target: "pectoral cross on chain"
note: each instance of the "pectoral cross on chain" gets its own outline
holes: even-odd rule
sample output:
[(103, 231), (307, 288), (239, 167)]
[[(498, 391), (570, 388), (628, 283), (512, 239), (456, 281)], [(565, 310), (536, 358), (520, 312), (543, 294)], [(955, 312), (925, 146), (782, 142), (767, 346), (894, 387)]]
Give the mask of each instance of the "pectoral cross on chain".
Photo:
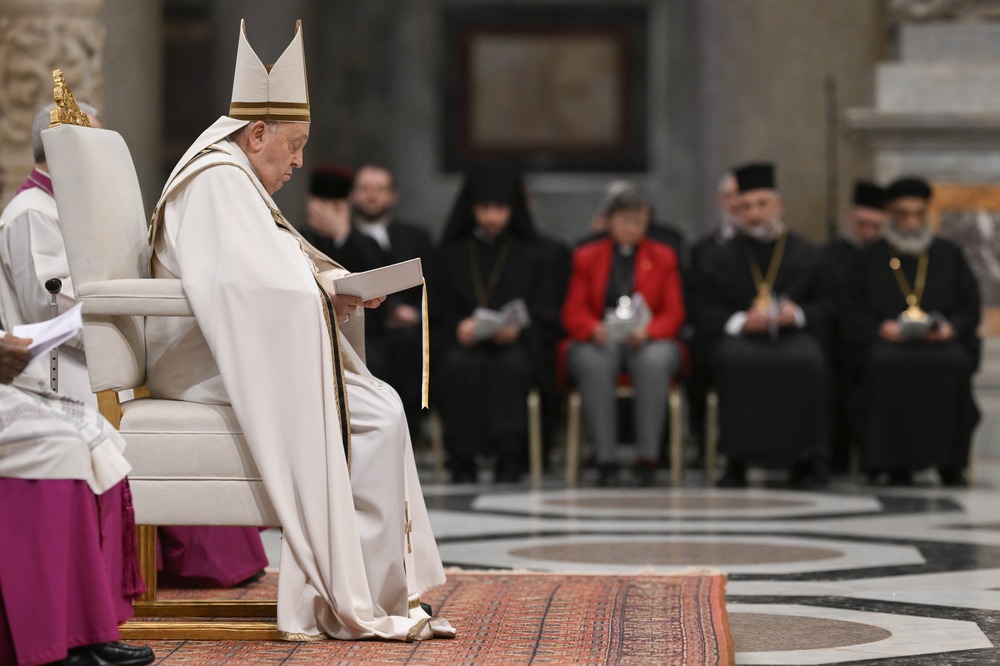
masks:
[(412, 554), (411, 532), (412, 534), (412, 521), (410, 520), (408, 508), (408, 502), (404, 500), (404, 507), (405, 521), (404, 525), (407, 543), (407, 552)]

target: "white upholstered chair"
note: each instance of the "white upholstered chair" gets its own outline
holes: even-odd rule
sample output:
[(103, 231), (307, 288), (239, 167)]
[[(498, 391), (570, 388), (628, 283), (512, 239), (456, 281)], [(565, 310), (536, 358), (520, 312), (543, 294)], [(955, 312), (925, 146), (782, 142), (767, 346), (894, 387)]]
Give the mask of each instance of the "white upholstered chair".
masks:
[[(119, 428), (127, 443), (126, 457), (134, 468), (130, 480), (140, 534), (139, 552), (149, 593), (135, 604), (136, 616), (177, 617), (275, 617), (275, 602), (170, 602), (156, 599), (155, 525), (209, 525), (278, 526), (278, 521), (231, 407), (147, 398), (119, 403), (117, 392), (144, 386), (146, 370), (144, 330), (146, 316), (192, 316), (179, 280), (148, 279), (147, 226), (139, 186), (130, 154), (122, 137), (113, 131), (61, 124), (42, 133), (73, 281), (83, 306), (84, 338), (92, 389), (97, 393), (103, 415)], [(123, 637), (144, 638), (275, 638), (277, 633), (273, 621), (207, 622), (132, 621), (123, 627)]]

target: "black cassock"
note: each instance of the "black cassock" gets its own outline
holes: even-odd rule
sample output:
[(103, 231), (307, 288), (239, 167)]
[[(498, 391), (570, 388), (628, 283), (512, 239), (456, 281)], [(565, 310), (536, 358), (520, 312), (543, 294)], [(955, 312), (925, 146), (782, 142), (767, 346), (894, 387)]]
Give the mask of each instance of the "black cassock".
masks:
[[(409, 305), (420, 311), (422, 304), (422, 288), (416, 287), (389, 295), (380, 307), (365, 310), (365, 332), (366, 364), (373, 375), (389, 383), (398, 393), (405, 409), (412, 440), (417, 441), (422, 420), (421, 408), (422, 366), (422, 326), (394, 327), (390, 325), (389, 314), (398, 305)], [(353, 228), (344, 243), (339, 247), (331, 240), (308, 231), (303, 234), (320, 250), (352, 272), (361, 272), (420, 257), (426, 275), (432, 242), (429, 233), (419, 226), (394, 219), (388, 226), (389, 248), (384, 248), (371, 237)]]
[[(890, 266), (890, 245), (883, 239), (862, 250), (849, 274), (848, 299), (844, 325), (844, 337), (857, 351), (862, 364), (860, 387), (852, 399), (852, 413), (862, 445), (862, 465), (867, 471), (918, 470), (932, 466), (947, 470), (963, 470), (967, 464), (971, 437), (980, 416), (973, 397), (971, 378), (979, 363), (980, 343), (976, 331), (980, 319), (981, 307), (977, 282), (959, 246), (936, 237), (929, 249), (925, 290), (919, 305), (927, 313), (939, 313), (955, 328), (956, 336), (949, 342), (890, 343), (879, 339), (878, 330), (884, 320), (897, 318), (907, 306), (903, 292)], [(908, 287), (913, 287), (919, 261), (915, 256), (899, 255)]]
[(829, 418), (829, 377), (827, 356), (836, 295), (835, 279), (822, 251), (790, 231), (783, 258), (773, 286), (773, 296), (790, 298), (804, 311), (805, 328), (782, 328), (774, 339), (769, 334), (731, 336), (723, 328), (732, 314), (748, 310), (758, 292), (747, 254), (755, 256), (762, 273), (766, 275), (776, 242), (760, 243), (740, 234), (707, 253), (697, 278), (698, 330), (711, 350), (714, 380), (719, 400), (720, 450), (734, 460), (783, 467), (806, 461), (822, 464), (827, 454)]
[(856, 389), (860, 365), (856, 354), (846, 343), (843, 337), (841, 321), (847, 292), (848, 275), (861, 248), (842, 237), (829, 241), (823, 248), (836, 277), (838, 304), (836, 323), (832, 330), (831, 360), (832, 374), (831, 469), (840, 472), (848, 471), (850, 460), (850, 451), (852, 442), (856, 441), (856, 435), (852, 432), (849, 415), (849, 402)]
[[(525, 239), (507, 232), (503, 233), (494, 243), (486, 243), (469, 234), (442, 247), (434, 254), (428, 284), (432, 326), (432, 397), (441, 414), (451, 465), (456, 469), (468, 464), (476, 454), (493, 453), (523, 458), (527, 424), (526, 400), (538, 369), (547, 367), (547, 351), (558, 327), (558, 306), (554, 303), (557, 281), (551, 274), (551, 249), (533, 239)], [(489, 296), (484, 306), (495, 311), (516, 298), (524, 299), (532, 321), (513, 345), (499, 345), (486, 341), (467, 347), (459, 345), (456, 338), (456, 326), (479, 306), (473, 279), (473, 268), (478, 263), (481, 284)]]

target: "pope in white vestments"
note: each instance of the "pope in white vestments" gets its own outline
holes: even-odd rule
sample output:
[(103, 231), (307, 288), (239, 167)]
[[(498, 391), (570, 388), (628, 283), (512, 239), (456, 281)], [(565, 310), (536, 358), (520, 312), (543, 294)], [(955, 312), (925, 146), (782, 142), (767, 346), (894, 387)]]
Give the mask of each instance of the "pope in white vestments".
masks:
[(363, 311), (347, 312), (352, 302), (319, 285), (347, 272), (310, 246), (282, 217), (271, 197), (300, 165), (310, 127), (301, 33), (298, 26), (292, 43), (269, 70), (258, 60), (241, 29), (230, 115), (220, 118), (192, 146), (170, 176), (152, 219), (153, 276), (179, 278), (196, 317), (147, 321), (149, 388), (155, 397), (232, 404), (280, 522), (283, 533), (278, 592), (278, 630), (289, 640), (384, 638), (406, 640), (455, 635), (447, 621), (429, 617), (419, 604), (419, 594), (444, 582), (444, 573), (421, 493), (402, 405), (393, 389), (370, 374), (362, 359)]

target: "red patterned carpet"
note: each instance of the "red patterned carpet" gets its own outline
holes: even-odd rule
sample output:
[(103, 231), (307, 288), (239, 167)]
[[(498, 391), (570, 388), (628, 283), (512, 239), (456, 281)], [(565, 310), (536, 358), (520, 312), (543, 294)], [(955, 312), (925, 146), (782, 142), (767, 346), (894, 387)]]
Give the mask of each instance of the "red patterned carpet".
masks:
[[(490, 572), (452, 572), (447, 583), (423, 598), (459, 630), (454, 640), (435, 640), (411, 644), (373, 641), (301, 643), (265, 642), (131, 641), (152, 645), (160, 664), (199, 666), (219, 664), (430, 664), (467, 665), (496, 664), (733, 664), (734, 652), (725, 609), (725, 578), (721, 575), (599, 575)], [(261, 599), (276, 583), (271, 574), (240, 596)]]

